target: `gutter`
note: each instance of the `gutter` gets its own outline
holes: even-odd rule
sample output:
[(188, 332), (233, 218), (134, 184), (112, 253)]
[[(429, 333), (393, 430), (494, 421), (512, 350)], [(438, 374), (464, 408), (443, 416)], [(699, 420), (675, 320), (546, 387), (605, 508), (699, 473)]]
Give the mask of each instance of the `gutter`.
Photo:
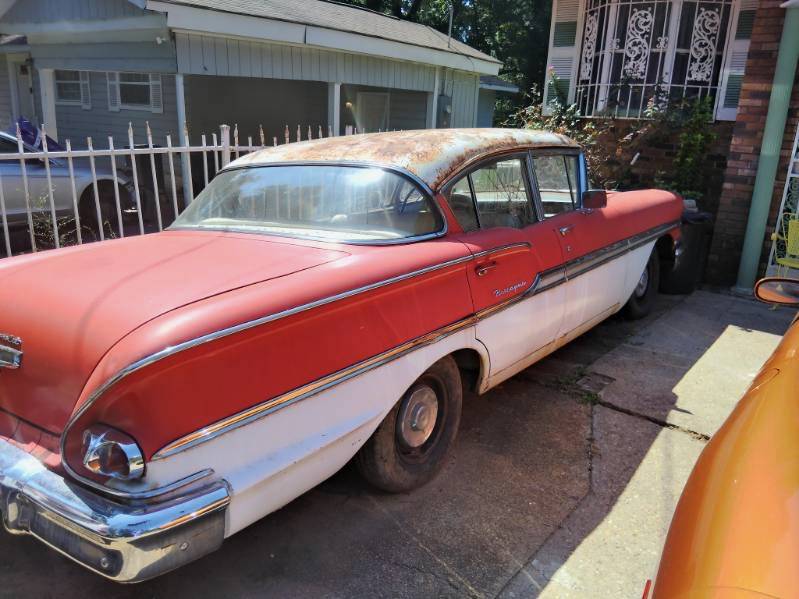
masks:
[(766, 119), (749, 215), (735, 290), (746, 294), (750, 294), (757, 278), (780, 156), (799, 56), (799, 0), (790, 0), (782, 5), (786, 11)]

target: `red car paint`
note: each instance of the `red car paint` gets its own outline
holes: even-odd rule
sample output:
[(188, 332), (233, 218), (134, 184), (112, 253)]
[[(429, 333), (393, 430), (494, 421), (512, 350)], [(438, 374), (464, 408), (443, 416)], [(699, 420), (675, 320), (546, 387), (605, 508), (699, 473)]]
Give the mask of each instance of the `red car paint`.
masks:
[[(97, 390), (129, 364), (172, 346), (231, 326), (481, 252), (490, 253), (212, 341), (168, 357), (134, 373), (109, 388), (71, 427), (66, 442), (67, 460), (76, 469), (80, 463), (81, 431), (98, 421), (132, 434), (148, 458), (173, 440), (261, 402), (459, 320), (526, 290), (538, 275), (584, 255), (663, 224), (678, 221), (683, 207), (674, 194), (652, 190), (610, 195), (607, 207), (589, 212), (570, 212), (521, 229), (501, 228), (463, 233), (441, 195), (436, 196), (448, 221), (449, 234), (433, 241), (387, 246), (360, 246), (234, 233), (173, 231), (0, 261), (0, 303), (7, 307), (0, 317), (0, 330), (8, 329), (25, 340), (25, 368), (0, 375), (0, 408), (39, 428), (57, 435)], [(494, 264), (499, 275), (489, 280), (477, 276), (476, 268)]]

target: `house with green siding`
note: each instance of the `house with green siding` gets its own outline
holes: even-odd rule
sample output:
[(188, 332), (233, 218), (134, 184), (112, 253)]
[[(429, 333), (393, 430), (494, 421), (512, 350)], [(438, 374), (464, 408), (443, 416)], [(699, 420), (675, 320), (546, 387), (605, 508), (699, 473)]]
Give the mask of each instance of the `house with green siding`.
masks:
[(283, 137), (285, 129), (343, 134), (347, 130), (367, 131), (445, 127), (467, 127), (486, 122), (486, 106), (480, 106), (480, 77), (496, 75), (501, 64), (497, 60), (424, 25), (404, 21), (356, 7), (318, 0), (273, 0), (264, 3), (241, 0), (0, 0), (0, 128), (7, 129), (20, 115), (45, 126), (49, 135), (60, 141), (71, 139), (73, 147), (83, 146), (90, 135), (96, 147), (105, 147), (110, 134), (118, 145), (127, 143), (129, 122), (133, 125), (137, 143), (144, 143), (145, 122), (151, 126), (155, 143), (163, 143), (167, 133), (185, 143), (183, 123), (187, 124), (192, 142), (199, 142), (199, 134), (217, 132), (220, 124), (237, 125), (242, 140), (249, 136)]

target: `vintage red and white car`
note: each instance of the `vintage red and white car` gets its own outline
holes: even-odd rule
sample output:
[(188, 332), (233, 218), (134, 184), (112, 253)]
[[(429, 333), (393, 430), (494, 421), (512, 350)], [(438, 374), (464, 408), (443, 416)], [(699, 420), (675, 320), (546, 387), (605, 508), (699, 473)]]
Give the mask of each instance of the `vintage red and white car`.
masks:
[(427, 482), (440, 469), (457, 435), (464, 387), (482, 394), (620, 310), (634, 317), (645, 315), (657, 290), (659, 269), (673, 265), (683, 204), (675, 194), (657, 190), (611, 193), (589, 190), (586, 163), (579, 147), (568, 138), (547, 132), (457, 129), (358, 135), (290, 144), (249, 154), (227, 165), (166, 232), (0, 260), (0, 511), (9, 532), (30, 534), (99, 574), (123, 582), (151, 578), (217, 549), (222, 541), (323, 481), (354, 457), (364, 477), (381, 489), (403, 493)]

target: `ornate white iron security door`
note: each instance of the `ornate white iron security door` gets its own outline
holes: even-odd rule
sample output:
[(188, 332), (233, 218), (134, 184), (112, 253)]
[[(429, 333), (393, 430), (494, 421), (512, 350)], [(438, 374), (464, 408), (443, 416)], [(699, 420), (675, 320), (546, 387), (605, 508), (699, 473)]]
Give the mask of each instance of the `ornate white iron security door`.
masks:
[(737, 0), (586, 0), (583, 36), (578, 69), (575, 101), (585, 116), (607, 115), (619, 118), (641, 118), (649, 104), (696, 97), (716, 96), (720, 83), (724, 53), (728, 40)]

